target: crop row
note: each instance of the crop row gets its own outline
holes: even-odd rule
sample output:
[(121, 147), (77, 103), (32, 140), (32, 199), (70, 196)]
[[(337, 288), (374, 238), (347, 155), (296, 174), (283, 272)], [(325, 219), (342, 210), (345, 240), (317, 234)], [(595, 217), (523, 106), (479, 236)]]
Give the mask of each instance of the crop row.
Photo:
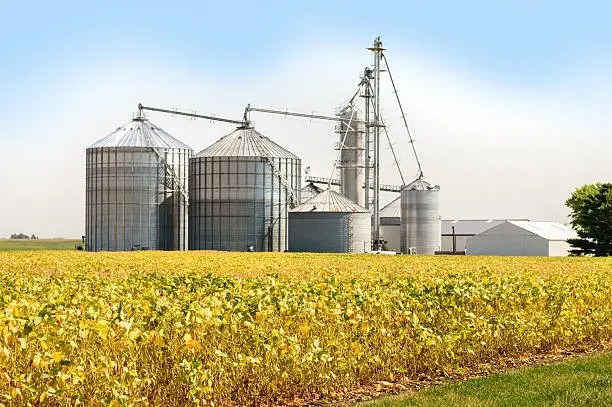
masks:
[(546, 259), (490, 259), (359, 256), (339, 256), (197, 253), (179, 254), (151, 254), (26, 253), (0, 254), (0, 404), (21, 405), (41, 403), (55, 405), (169, 405), (283, 403), (302, 396), (329, 395), (372, 381), (458, 371), (511, 356), (596, 346), (612, 339), (612, 263), (604, 259), (550, 261)]

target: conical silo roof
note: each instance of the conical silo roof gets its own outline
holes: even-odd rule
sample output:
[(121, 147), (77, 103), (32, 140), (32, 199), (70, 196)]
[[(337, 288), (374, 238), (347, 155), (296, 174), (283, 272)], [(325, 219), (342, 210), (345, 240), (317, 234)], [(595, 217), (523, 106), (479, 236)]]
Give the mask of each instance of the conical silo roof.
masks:
[(437, 185), (433, 186), (422, 178), (419, 178), (414, 181), (403, 187), (402, 190), (418, 190), (422, 191), (431, 190), (439, 190), (441, 186)]
[(354, 212), (363, 213), (370, 213), (367, 209), (357, 204), (339, 193), (329, 189), (320, 193), (291, 210), (291, 212), (333, 212), (350, 213)]
[(269, 157), (295, 159), (299, 159), (298, 157), (284, 148), (274, 142), (251, 127), (240, 127), (231, 133), (223, 137), (213, 144), (198, 153), (195, 157)]
[(143, 117), (136, 117), (126, 125), (119, 127), (113, 132), (107, 136), (93, 144), (88, 148), (113, 147), (154, 147), (163, 148), (184, 149), (191, 150), (191, 148), (173, 137), (162, 129)]

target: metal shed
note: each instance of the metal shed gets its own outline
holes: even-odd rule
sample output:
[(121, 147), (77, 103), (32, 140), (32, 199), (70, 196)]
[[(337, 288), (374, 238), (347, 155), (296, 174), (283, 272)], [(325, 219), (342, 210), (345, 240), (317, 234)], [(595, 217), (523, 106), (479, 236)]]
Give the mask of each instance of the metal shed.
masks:
[(515, 221), (506, 221), (467, 239), (466, 254), (471, 255), (525, 256), (568, 256), (570, 247), (566, 240), (576, 238), (578, 234), (571, 227), (555, 222)]
[(528, 219), (462, 219), (460, 220), (442, 220), (441, 227), (442, 247), (441, 249), (443, 253), (465, 253), (467, 242), (469, 238), (483, 232), (508, 220), (528, 221)]

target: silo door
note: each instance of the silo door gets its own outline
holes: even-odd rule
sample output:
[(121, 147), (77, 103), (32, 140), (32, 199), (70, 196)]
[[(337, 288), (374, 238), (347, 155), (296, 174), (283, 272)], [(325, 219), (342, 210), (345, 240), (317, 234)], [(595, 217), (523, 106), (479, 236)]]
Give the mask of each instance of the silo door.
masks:
[(269, 227), (268, 225), (268, 231), (267, 235), (268, 239), (268, 249), (267, 247), (268, 252), (272, 252), (273, 250), (273, 228), (271, 224)]

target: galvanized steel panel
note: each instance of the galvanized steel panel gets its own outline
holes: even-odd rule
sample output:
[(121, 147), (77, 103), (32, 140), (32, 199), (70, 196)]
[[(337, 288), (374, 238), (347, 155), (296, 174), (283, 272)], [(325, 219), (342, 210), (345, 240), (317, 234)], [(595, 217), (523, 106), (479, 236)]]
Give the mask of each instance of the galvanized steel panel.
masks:
[(196, 157), (269, 157), (299, 160), (297, 156), (250, 127), (241, 127), (217, 141), (197, 154)]
[(137, 117), (127, 124), (118, 128), (106, 137), (91, 145), (89, 148), (114, 147), (153, 147), (186, 150), (192, 149), (170, 135), (166, 132), (143, 117)]
[(412, 249), (417, 254), (434, 254), (435, 251), (439, 251), (441, 246), (441, 225), (439, 211), (439, 186), (431, 187), (426, 181), (418, 180), (401, 190), (401, 210), (400, 243), (402, 253), (409, 253)]
[[(185, 250), (187, 246), (187, 198), (181, 193), (176, 183), (181, 183), (186, 193), (188, 159), (193, 154), (191, 149), (142, 147), (89, 147), (86, 152), (86, 223), (87, 251), (127, 251), (137, 249)], [(170, 176), (168, 169), (172, 169), (174, 176)]]
[(369, 211), (348, 198), (335, 191), (328, 189), (304, 202), (290, 211), (293, 212), (322, 212), (369, 213)]
[(369, 252), (371, 245), (371, 215), (367, 212), (344, 213), (340, 212), (293, 212), (289, 213), (289, 251), (298, 252), (324, 252), (357, 253)]
[(294, 201), (298, 204), (300, 197), (301, 173), (301, 160), (251, 128), (240, 128), (204, 150), (190, 160), (189, 179), (190, 200), (189, 215), (189, 249), (197, 250), (247, 251), (251, 247), (256, 251), (287, 251), (287, 219), (291, 204), (287, 191), (281, 182), (281, 178), (285, 181), (287, 186), (295, 192)]

